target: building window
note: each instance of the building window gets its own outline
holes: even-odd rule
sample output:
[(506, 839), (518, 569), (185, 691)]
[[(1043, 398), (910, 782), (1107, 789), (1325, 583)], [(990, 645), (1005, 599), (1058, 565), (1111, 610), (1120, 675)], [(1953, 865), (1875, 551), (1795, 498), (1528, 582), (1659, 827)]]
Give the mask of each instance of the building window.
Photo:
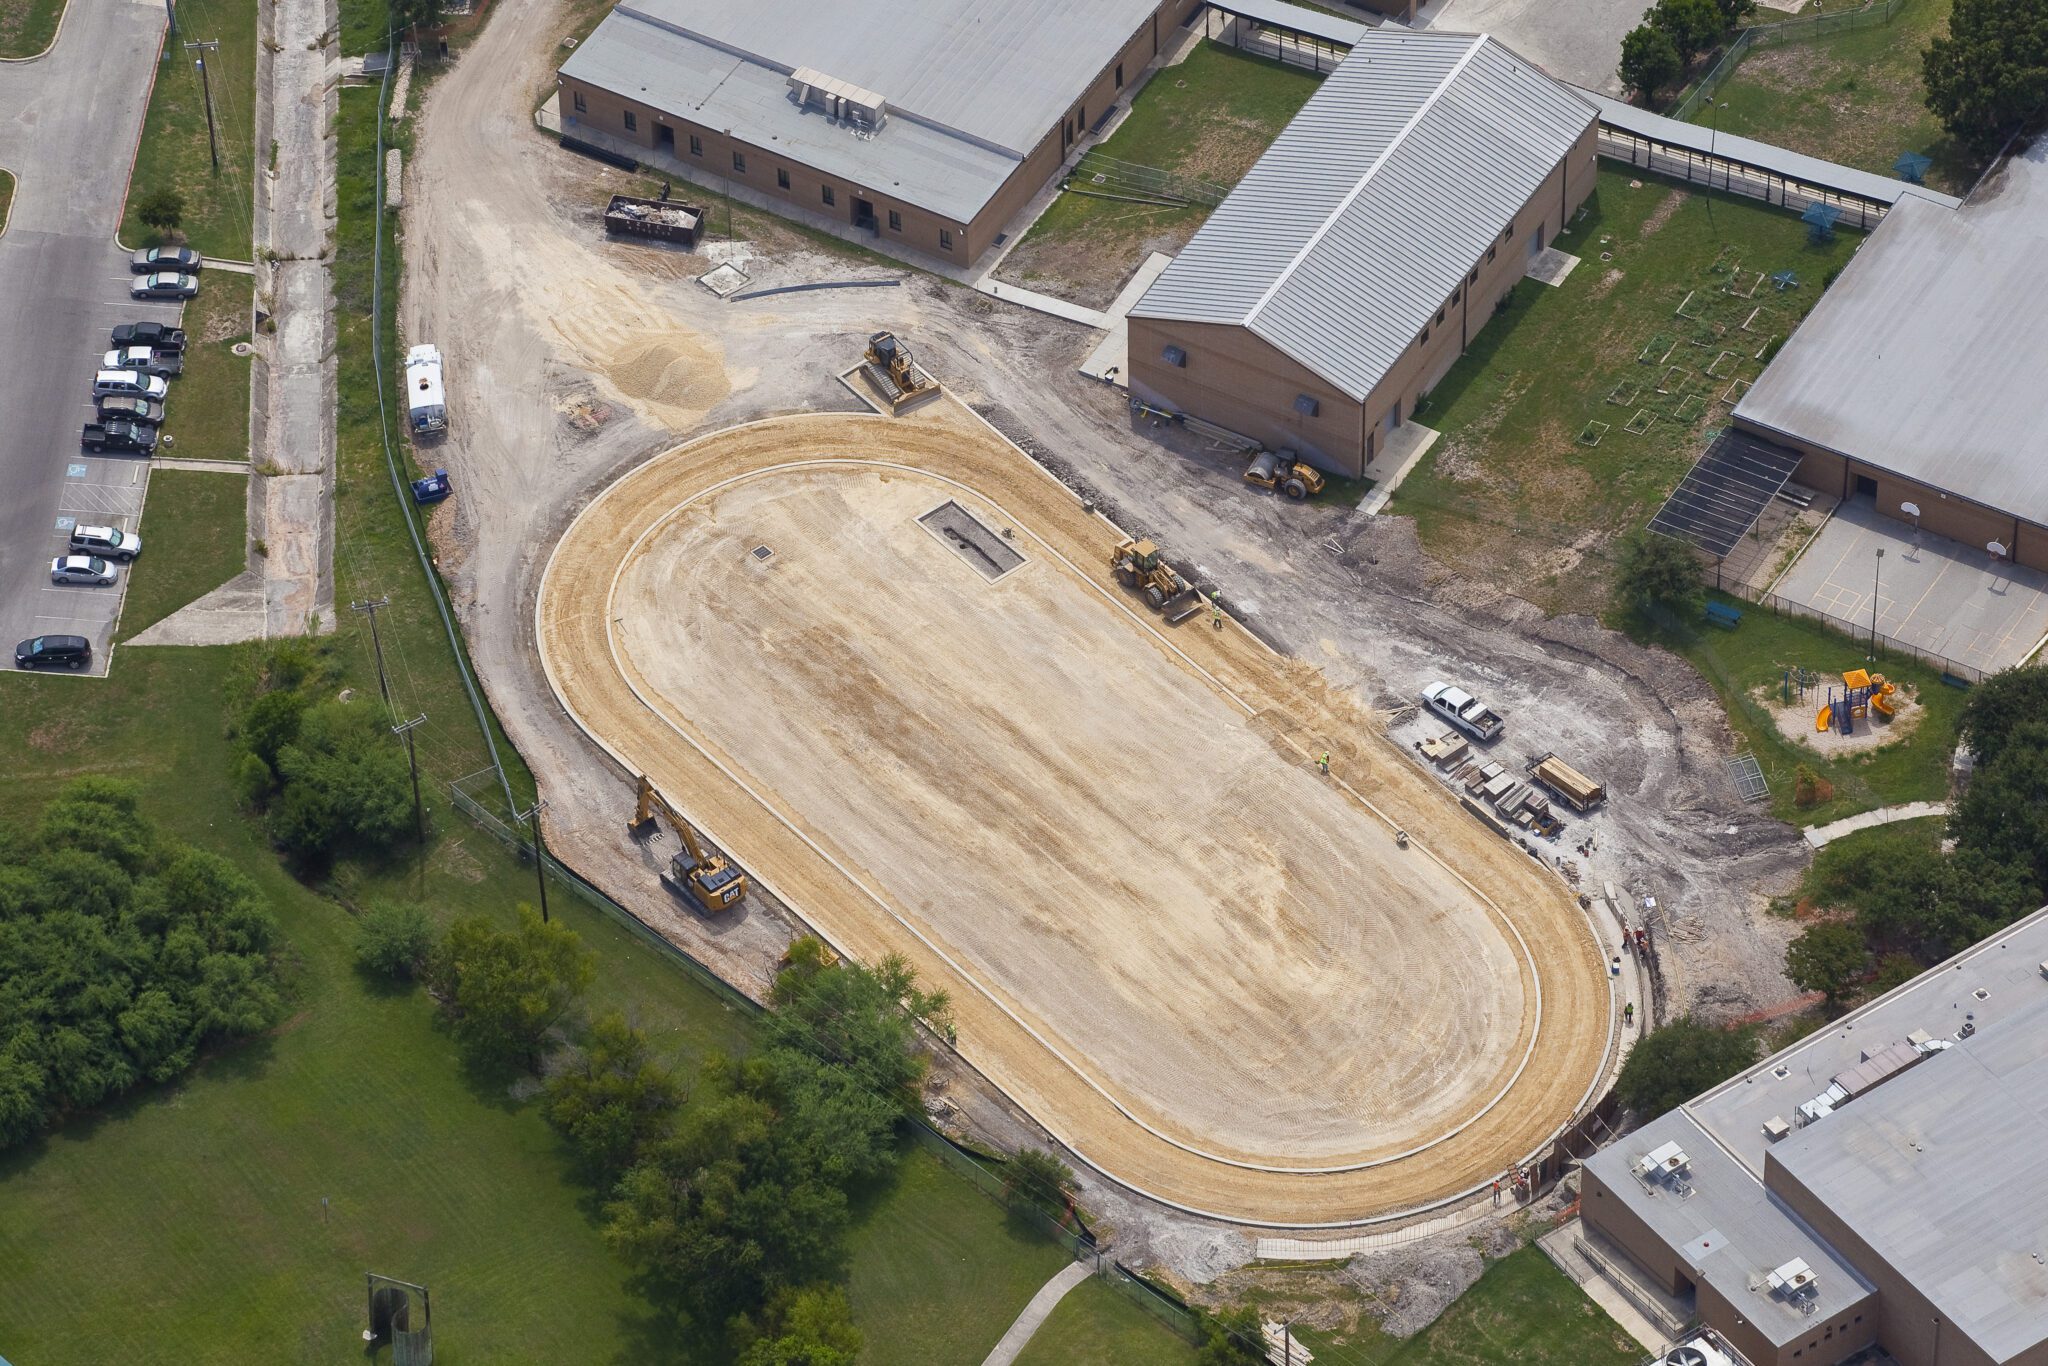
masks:
[(791, 187), (790, 177), (786, 168), (778, 168), (776, 174), (778, 189), (787, 190)]
[(1470, 273), (1468, 279), (1468, 285), (1476, 285), (1479, 271), (1475, 266)]
[(1446, 316), (1446, 309), (1440, 308), (1437, 312), (1434, 320), (1437, 325), (1442, 325)]
[(1430, 335), (1429, 330), (1426, 326), (1417, 338), (1416, 345), (1419, 348), (1426, 345)]
[(822, 202), (827, 206), (836, 206), (836, 192), (833, 186), (825, 185), (822, 188)]
[(580, 114), (587, 113), (587, 106), (584, 92), (578, 91), (572, 95), (574, 112)]
[(1312, 396), (1305, 394), (1298, 394), (1293, 403), (1293, 408), (1299, 415), (1311, 418), (1319, 416), (1319, 401)]
[(1115, 68), (1114, 81), (1115, 79), (1115, 88), (1120, 91), (1123, 87), (1125, 83), (1124, 67), (1122, 63), (1118, 63)]
[(1463, 287), (1454, 290), (1453, 294), (1450, 299), (1450, 305), (1455, 306), (1461, 301)]
[(1167, 345), (1162, 352), (1162, 359), (1167, 365), (1179, 368), (1185, 368), (1187, 363), (1187, 355), (1183, 348), (1175, 345)]
[(735, 151), (732, 155), (732, 166), (735, 173), (744, 174), (746, 170), (746, 161), (743, 153)]
[(1495, 260), (1497, 248), (1494, 246), (1489, 246), (1486, 259), (1489, 263)]
[(940, 228), (938, 235), (940, 245), (943, 250), (951, 251), (953, 247), (953, 236), (949, 229)]
[(900, 212), (892, 209), (888, 213), (888, 225), (891, 231), (901, 232), (902, 228), (902, 223)]
[(1502, 235), (1502, 240), (1504, 241), (1513, 239), (1514, 233), (1514, 225), (1511, 221), (1505, 228)]
[(637, 131), (637, 117), (634, 111), (628, 110), (623, 112), (623, 125), (627, 131)]
[(689, 151), (692, 156), (702, 157), (703, 153), (702, 139), (699, 135), (691, 134), (688, 141)]

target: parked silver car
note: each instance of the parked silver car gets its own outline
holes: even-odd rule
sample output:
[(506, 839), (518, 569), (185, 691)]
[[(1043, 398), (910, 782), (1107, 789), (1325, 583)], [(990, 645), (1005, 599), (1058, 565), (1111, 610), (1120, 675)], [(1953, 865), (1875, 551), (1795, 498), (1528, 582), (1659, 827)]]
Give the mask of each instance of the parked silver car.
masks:
[(70, 533), (70, 547), (75, 552), (123, 562), (131, 561), (141, 553), (142, 543), (135, 533), (101, 525), (78, 525)]
[(55, 558), (51, 565), (51, 579), (54, 584), (98, 586), (111, 585), (117, 582), (119, 571), (107, 561), (95, 556), (72, 555)]

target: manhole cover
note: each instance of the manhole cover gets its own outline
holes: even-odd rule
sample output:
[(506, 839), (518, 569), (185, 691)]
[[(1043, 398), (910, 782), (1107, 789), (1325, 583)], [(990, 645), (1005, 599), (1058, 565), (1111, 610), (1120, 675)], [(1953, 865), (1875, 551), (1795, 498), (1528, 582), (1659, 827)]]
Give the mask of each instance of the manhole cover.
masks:
[(749, 282), (750, 276), (727, 261), (698, 278), (700, 283), (722, 299), (737, 291)]
[(232, 353), (239, 357), (245, 357), (251, 355), (254, 347), (249, 342), (237, 342), (231, 348)]

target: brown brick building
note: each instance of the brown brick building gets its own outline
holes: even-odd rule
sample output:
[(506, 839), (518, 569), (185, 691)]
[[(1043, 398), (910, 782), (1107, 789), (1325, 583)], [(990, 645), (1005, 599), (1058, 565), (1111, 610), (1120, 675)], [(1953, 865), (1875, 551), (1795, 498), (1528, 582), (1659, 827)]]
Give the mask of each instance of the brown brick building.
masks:
[(1299, 453), (1324, 469), (1357, 476), (1438, 381), (1591, 191), (1596, 177), (1595, 108), (1487, 37), (1381, 29), (1369, 32), (1136, 306), (1129, 319), (1129, 381), (1134, 396)]
[(950, 0), (944, 5), (765, 0), (630, 0), (614, 9), (562, 67), (558, 84), (563, 135), (641, 148), (673, 158), (704, 184), (737, 183), (798, 209), (832, 216), (870, 231), (884, 250), (919, 252), (966, 267), (985, 253), (1010, 219), (1052, 178), (1077, 140), (1127, 97), (1126, 90), (1198, 8), (1201, 0)]

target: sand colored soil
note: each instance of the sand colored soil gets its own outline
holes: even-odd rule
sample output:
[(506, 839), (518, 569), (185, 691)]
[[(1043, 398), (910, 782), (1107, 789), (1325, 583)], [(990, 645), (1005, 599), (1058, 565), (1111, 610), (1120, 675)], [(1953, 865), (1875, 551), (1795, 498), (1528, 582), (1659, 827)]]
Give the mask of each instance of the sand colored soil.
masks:
[[(1201, 1212), (1263, 1224), (1342, 1224), (1420, 1206), (1480, 1185), (1539, 1146), (1584, 1100), (1610, 1045), (1611, 994), (1585, 918), (1555, 879), (1471, 819), (1381, 736), (1368, 711), (1233, 625), (1164, 624), (1106, 574), (1112, 530), (969, 414), (945, 401), (904, 419), (824, 415), (778, 419), (697, 440), (624, 476), (581, 514), (552, 557), (537, 608), (542, 653), (556, 693), (589, 734), (666, 794), (836, 946), (864, 960), (899, 951), (954, 999), (961, 1053), (1092, 1165), (1135, 1189)], [(951, 500), (1023, 561), (1003, 574), (918, 519)], [(1329, 749), (1330, 777), (1310, 760)]]

